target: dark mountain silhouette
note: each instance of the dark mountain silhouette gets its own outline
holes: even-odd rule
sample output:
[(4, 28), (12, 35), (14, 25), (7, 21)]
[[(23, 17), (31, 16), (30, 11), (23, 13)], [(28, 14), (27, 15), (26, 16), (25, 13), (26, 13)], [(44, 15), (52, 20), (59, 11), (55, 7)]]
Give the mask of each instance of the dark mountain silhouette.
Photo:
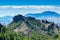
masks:
[(0, 22), (0, 32), (3, 26)]

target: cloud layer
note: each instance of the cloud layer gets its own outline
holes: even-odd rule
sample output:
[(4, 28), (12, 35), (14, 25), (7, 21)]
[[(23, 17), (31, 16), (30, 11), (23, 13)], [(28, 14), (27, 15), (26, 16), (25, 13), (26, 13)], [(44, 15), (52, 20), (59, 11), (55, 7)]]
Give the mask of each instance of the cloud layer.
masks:
[(40, 13), (44, 11), (52, 11), (56, 12), (60, 14), (60, 6), (0, 6), (0, 16), (4, 16), (9, 15), (13, 16), (19, 14), (26, 15), (24, 14), (31, 13)]

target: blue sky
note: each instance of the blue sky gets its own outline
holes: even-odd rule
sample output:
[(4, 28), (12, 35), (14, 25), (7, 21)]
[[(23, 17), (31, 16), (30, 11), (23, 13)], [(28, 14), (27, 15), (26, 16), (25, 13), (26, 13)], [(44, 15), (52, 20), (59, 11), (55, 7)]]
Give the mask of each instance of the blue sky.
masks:
[(0, 5), (60, 5), (60, 0), (0, 0)]

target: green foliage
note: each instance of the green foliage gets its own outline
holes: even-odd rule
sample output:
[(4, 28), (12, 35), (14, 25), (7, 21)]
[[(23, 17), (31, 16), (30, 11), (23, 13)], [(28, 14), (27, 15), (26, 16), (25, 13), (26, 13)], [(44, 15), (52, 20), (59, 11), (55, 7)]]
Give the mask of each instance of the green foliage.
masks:
[(58, 36), (58, 40), (60, 40), (60, 33)]
[(29, 24), (30, 23), (38, 27), (40, 27), (42, 24), (41, 25), (40, 21), (36, 20), (29, 20)]
[(34, 32), (33, 30), (29, 36), (29, 40), (55, 40), (53, 38), (48, 35), (44, 35), (44, 33), (42, 34), (35, 31)]
[(14, 29), (21, 25), (22, 21), (21, 19), (20, 21), (16, 22), (12, 22), (9, 26), (10, 29)]
[(3, 27), (1, 32), (0, 33), (0, 40), (22, 40), (22, 37), (18, 34), (5, 27)]
[[(46, 24), (50, 24), (50, 22), (47, 21), (46, 20), (44, 21), (44, 20), (43, 21), (37, 20), (35, 18), (32, 18), (32, 17), (25, 17), (21, 15), (18, 15), (13, 18), (13, 20), (10, 25), (10, 23), (8, 27), (3, 27), (1, 26), (2, 28), (1, 28), (1, 32), (0, 32), (0, 40), (57, 40), (57, 36), (56, 36), (56, 33), (54, 33), (54, 28), (56, 27), (54, 23), (53, 23), (47, 27), (45, 26)], [(16, 29), (16, 28), (19, 29), (19, 31), (17, 30), (18, 32), (15, 32), (15, 30), (14, 29)], [(58, 38), (58, 40), (60, 40), (60, 33)], [(25, 31), (24, 30), (26, 30), (27, 34), (24, 34)], [(22, 27), (26, 25), (27, 28), (24, 27)], [(21, 26), (21, 24), (24, 24)], [(51, 27), (54, 27), (54, 28), (51, 28)], [(20, 28), (21, 28), (21, 31), (20, 31)], [(27, 30), (29, 30), (28, 32)], [(48, 30), (48, 29), (50, 29)], [(28, 35), (27, 35), (28, 34)], [(58, 34), (57, 35), (58, 35)]]
[(27, 35), (23, 36), (21, 35), (23, 34), (13, 32), (12, 30), (5, 27), (3, 27), (1, 32), (0, 33), (0, 40), (54, 40), (54, 38), (46, 34), (37, 32), (38, 31), (34, 31), (34, 30), (30, 32), (28, 36)]

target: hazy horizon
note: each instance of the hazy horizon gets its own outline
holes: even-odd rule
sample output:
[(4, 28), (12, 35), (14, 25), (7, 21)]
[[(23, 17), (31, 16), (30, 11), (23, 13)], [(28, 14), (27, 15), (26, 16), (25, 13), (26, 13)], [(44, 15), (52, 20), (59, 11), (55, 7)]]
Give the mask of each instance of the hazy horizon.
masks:
[(59, 15), (60, 13), (60, 6), (35, 6), (29, 5), (31, 6), (0, 6), (0, 17), (3, 16), (14, 16), (18, 14), (24, 15), (30, 13), (40, 13), (46, 11), (53, 11), (58, 13)]

